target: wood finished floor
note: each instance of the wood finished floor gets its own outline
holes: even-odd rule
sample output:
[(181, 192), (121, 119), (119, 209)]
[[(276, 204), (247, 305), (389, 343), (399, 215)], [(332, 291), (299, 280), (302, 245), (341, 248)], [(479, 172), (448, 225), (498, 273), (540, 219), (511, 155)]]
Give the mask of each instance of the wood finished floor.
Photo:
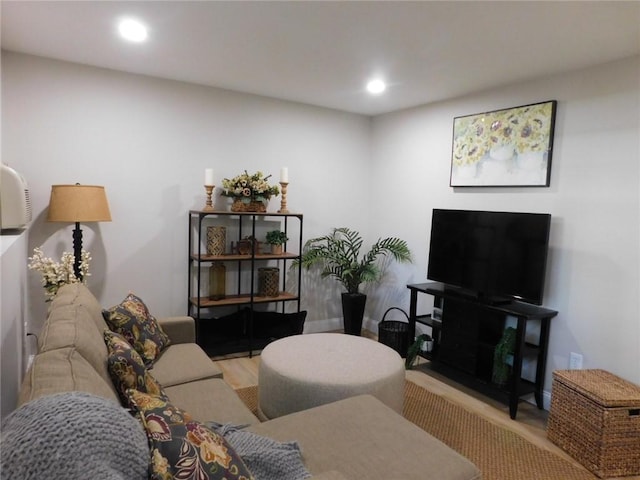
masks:
[[(520, 402), (516, 420), (512, 420), (509, 415), (508, 406), (454, 382), (430, 370), (427, 361), (419, 358), (417, 365), (413, 369), (406, 372), (406, 378), (422, 387), (451, 401), (497, 425), (501, 426), (517, 433), (539, 447), (551, 451), (577, 466), (583, 468), (580, 464), (562, 450), (547, 439), (546, 432), (546, 424), (548, 413), (527, 402)], [(259, 354), (250, 358), (246, 356), (230, 356), (213, 359), (223, 372), (225, 381), (235, 389), (258, 385), (258, 373), (260, 358)], [(640, 476), (626, 476), (620, 480), (640, 480)]]

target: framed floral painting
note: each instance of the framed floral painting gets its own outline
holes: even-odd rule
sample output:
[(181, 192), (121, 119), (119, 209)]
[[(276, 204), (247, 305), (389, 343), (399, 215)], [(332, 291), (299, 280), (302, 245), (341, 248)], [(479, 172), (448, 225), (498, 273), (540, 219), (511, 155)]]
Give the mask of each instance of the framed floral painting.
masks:
[(454, 118), (450, 187), (479, 186), (511, 186), (548, 187), (550, 183), (551, 162), (557, 101), (553, 100), (545, 102)]

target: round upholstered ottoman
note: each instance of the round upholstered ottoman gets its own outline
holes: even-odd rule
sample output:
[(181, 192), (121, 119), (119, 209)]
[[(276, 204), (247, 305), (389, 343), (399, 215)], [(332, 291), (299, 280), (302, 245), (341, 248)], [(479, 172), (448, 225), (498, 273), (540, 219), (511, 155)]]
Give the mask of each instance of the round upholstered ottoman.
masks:
[(336, 333), (318, 333), (286, 337), (267, 345), (262, 352), (259, 370), (259, 408), (262, 415), (269, 419), (361, 394), (371, 394), (401, 414), (403, 408), (405, 373), (403, 360), (396, 351), (380, 343), (366, 338)]

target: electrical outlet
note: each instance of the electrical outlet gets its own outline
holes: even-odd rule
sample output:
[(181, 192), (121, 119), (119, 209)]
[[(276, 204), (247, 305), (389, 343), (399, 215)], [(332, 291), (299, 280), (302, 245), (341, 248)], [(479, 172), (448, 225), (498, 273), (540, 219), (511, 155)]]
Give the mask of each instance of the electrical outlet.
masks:
[(583, 365), (583, 355), (573, 352), (570, 353), (569, 365), (569, 369), (573, 370), (576, 369), (582, 369)]

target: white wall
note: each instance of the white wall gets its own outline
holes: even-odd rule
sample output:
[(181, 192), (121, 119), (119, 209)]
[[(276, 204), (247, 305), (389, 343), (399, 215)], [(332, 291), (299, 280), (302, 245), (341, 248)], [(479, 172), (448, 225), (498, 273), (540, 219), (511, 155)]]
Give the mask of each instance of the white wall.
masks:
[[(72, 251), (72, 227), (45, 222), (51, 184), (79, 183), (105, 185), (113, 222), (83, 225), (84, 246), (93, 256), (89, 286), (105, 307), (119, 302), (130, 289), (139, 294), (157, 315), (187, 313), (187, 211), (205, 205), (204, 169), (214, 168), (218, 186), (221, 179), (241, 173), (245, 169), (273, 174), (277, 183), (281, 166), (289, 167), (288, 208), (305, 214), (305, 238), (326, 234), (330, 227), (348, 225), (365, 233), (369, 225), (367, 195), (370, 183), (370, 118), (356, 115), (217, 89), (100, 69), (2, 51), (2, 159), (29, 179), (35, 219), (29, 231), (29, 251), (43, 243), (47, 255), (59, 257), (63, 250)], [(37, 331), (47, 311), (37, 273), (30, 272), (30, 322)], [(327, 319), (309, 312), (307, 327), (313, 331), (314, 323)], [(339, 295), (314, 302), (318, 304), (339, 303)], [(330, 312), (338, 326), (339, 308)], [(280, 196), (272, 200), (272, 210), (278, 209)], [(316, 296), (332, 294), (327, 291), (316, 291)]]
[[(640, 157), (640, 59), (635, 58), (565, 75), (488, 91), (441, 103), (376, 117), (373, 126), (373, 189), (385, 194), (375, 198), (374, 207), (377, 222), (407, 239), (416, 254), (415, 282), (425, 280), (431, 208), (458, 208), (552, 213), (551, 244), (544, 305), (560, 312), (552, 322), (546, 388), (550, 390), (552, 370), (568, 368), (569, 352), (584, 354), (584, 368), (604, 368), (640, 384), (640, 328), (639, 307), (640, 239), (639, 183)], [(558, 99), (550, 188), (450, 188), (449, 181), (453, 117), (543, 101)], [(423, 313), (428, 313), (431, 304), (423, 302)]]
[(15, 409), (20, 385), (22, 381), (25, 362), (23, 354), (25, 310), (25, 303), (27, 284), (26, 265), (24, 261), (27, 253), (27, 234), (23, 231), (0, 235), (0, 382), (0, 420)]
[[(408, 306), (407, 283), (425, 281), (430, 211), (434, 207), (550, 212), (553, 216), (551, 247), (545, 305), (561, 312), (552, 322), (551, 345), (546, 385), (549, 390), (552, 369), (567, 368), (570, 351), (583, 353), (586, 368), (605, 368), (640, 384), (639, 258), (640, 70), (638, 57), (576, 73), (508, 87), (370, 119), (330, 110), (205, 87), (121, 73), (11, 53), (2, 52), (2, 159), (27, 177), (32, 193), (35, 220), (29, 232), (29, 251), (42, 243), (51, 255), (71, 249), (71, 228), (44, 222), (51, 184), (76, 182), (106, 186), (114, 222), (84, 226), (85, 245), (94, 257), (89, 285), (105, 306), (119, 301), (128, 289), (139, 293), (157, 314), (183, 314), (186, 310), (186, 274), (187, 210), (204, 206), (203, 171), (207, 167), (215, 168), (217, 177), (232, 176), (246, 168), (277, 174), (282, 166), (290, 167), (289, 208), (305, 212), (305, 238), (327, 233), (332, 226), (350, 226), (363, 232), (368, 239), (392, 235), (407, 239), (415, 255), (414, 266), (392, 265), (379, 288), (371, 289), (367, 312), (371, 329), (389, 306)], [(550, 188), (449, 188), (449, 171), (453, 117), (550, 99), (559, 100)], [(340, 318), (338, 286), (329, 280), (319, 285), (305, 276), (302, 307), (309, 308), (308, 328), (320, 330)], [(31, 272), (29, 294), (31, 324), (41, 322), (46, 308), (37, 276)]]

